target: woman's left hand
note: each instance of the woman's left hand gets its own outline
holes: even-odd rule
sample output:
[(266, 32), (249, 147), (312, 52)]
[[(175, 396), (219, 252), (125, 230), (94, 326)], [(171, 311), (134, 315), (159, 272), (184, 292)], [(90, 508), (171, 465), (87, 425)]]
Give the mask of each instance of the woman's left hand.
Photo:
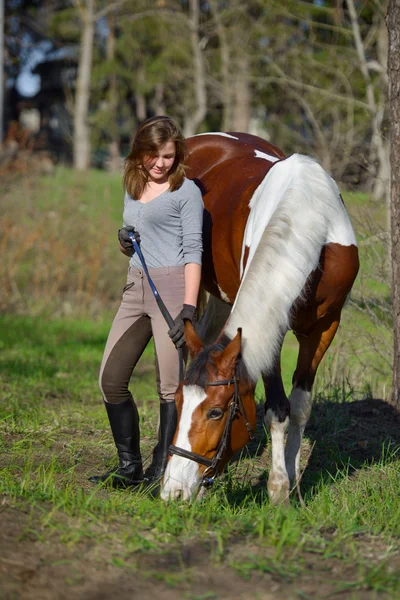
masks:
[(186, 319), (194, 323), (196, 316), (196, 307), (188, 304), (184, 304), (181, 311), (174, 320), (174, 324), (168, 332), (169, 336), (177, 348), (181, 348), (185, 344), (184, 331), (184, 322)]

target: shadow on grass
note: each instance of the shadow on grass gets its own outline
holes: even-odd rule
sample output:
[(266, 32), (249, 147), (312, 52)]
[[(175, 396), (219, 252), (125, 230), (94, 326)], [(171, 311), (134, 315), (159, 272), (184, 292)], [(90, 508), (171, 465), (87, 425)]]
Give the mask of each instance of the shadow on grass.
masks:
[(385, 454), (385, 462), (392, 462), (397, 460), (396, 450), (400, 449), (400, 414), (396, 409), (380, 399), (372, 398), (350, 402), (342, 402), (322, 401), (315, 403), (305, 434), (315, 445), (302, 479), (302, 488), (303, 494), (310, 494), (318, 482), (328, 483), (334, 481), (346, 467), (349, 474), (363, 467), (380, 461)]
[[(382, 400), (373, 398), (348, 402), (342, 402), (327, 400), (319, 400), (315, 404), (305, 432), (305, 437), (314, 445), (302, 478), (301, 485), (302, 494), (306, 498), (312, 498), (321, 483), (329, 485), (343, 477), (369, 465), (379, 462), (384, 455), (386, 463), (399, 460), (400, 440), (400, 413)], [(227, 485), (227, 498), (232, 505), (239, 505), (249, 500), (262, 504), (269, 501), (266, 486), (269, 470), (268, 466), (259, 476), (256, 485), (245, 485), (241, 487)], [(268, 439), (263, 426), (263, 405), (258, 405), (257, 410), (257, 424), (256, 439), (246, 447), (241, 457), (257, 458), (263, 453)], [(238, 462), (241, 455), (235, 455), (232, 462)]]

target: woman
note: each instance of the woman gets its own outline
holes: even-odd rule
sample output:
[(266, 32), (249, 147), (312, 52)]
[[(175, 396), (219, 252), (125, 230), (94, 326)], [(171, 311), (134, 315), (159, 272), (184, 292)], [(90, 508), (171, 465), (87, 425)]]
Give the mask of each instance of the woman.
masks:
[[(184, 344), (184, 319), (194, 320), (201, 273), (203, 203), (201, 194), (196, 185), (185, 177), (184, 162), (186, 151), (184, 139), (177, 126), (168, 116), (150, 118), (142, 124), (136, 133), (131, 151), (125, 162), (124, 183), (125, 193), (123, 219), (124, 225), (118, 233), (121, 251), (130, 258), (127, 282), (123, 292), (122, 301), (109, 334), (101, 366), (99, 382), (119, 458), (119, 466), (104, 475), (89, 477), (92, 482), (97, 483), (109, 480), (114, 487), (133, 487), (145, 481), (156, 481), (163, 475), (176, 425), (175, 391), (179, 382), (179, 362), (176, 348)], [(153, 335), (155, 350), (158, 394), (160, 401), (159, 441), (154, 449), (152, 463), (143, 476), (140, 448), (139, 412), (127, 387), (133, 371), (148, 342)], [(132, 233), (141, 246), (151, 277), (171, 315), (177, 315), (170, 331), (155, 300), (130, 237)]]

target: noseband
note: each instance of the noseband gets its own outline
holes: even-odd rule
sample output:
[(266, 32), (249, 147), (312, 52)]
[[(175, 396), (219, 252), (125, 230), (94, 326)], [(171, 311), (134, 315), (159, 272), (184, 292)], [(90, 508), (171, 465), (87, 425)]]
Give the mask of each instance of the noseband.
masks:
[[(227, 419), (223, 433), (213, 458), (209, 459), (203, 456), (198, 454), (173, 445), (169, 445), (169, 454), (176, 455), (191, 460), (207, 467), (203, 475), (202, 481), (201, 485), (209, 485), (213, 483), (215, 474), (217, 473), (219, 464), (227, 448), (228, 439), (230, 434), (233, 421), (238, 412), (242, 415), (251, 440), (254, 440), (254, 433), (247, 418), (243, 404), (239, 394), (238, 385), (238, 380), (235, 373), (234, 379), (229, 379), (206, 383), (206, 387), (209, 386), (234, 385), (234, 394), (230, 405)], [(205, 476), (209, 473), (213, 473), (213, 477), (209, 478)]]

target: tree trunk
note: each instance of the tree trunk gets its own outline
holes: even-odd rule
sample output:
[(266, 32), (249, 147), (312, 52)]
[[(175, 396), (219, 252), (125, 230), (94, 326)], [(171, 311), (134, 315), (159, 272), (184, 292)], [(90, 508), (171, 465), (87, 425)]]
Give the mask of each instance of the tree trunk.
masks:
[(4, 139), (3, 123), (4, 119), (4, 82), (5, 78), (4, 59), (4, 0), (0, 0), (0, 149), (1, 149)]
[(240, 132), (248, 132), (250, 119), (250, 95), (249, 72), (249, 61), (246, 54), (243, 54), (238, 57), (236, 62), (237, 74), (234, 85), (234, 97), (235, 99), (233, 121), (233, 131)]
[[(381, 86), (379, 86), (378, 107), (379, 105), (379, 128), (382, 132), (382, 122), (387, 116), (386, 111), (388, 83), (388, 33), (383, 19), (379, 18), (378, 32), (377, 37), (377, 59), (382, 68), (381, 77)], [(382, 135), (383, 152), (385, 157), (383, 164), (379, 161), (373, 193), (375, 198), (385, 198), (389, 208), (390, 204), (390, 178), (391, 174), (390, 163), (390, 144), (388, 135)]]
[[(107, 167), (110, 172), (119, 172), (121, 165), (119, 146), (117, 111), (118, 102), (117, 83), (117, 79), (115, 71), (109, 75), (109, 110), (111, 115), (110, 130), (109, 132), (111, 140), (109, 146), (109, 159), (107, 162)], [(112, 13), (108, 18), (108, 27), (109, 31), (107, 39), (107, 47), (106, 51), (107, 59), (110, 63), (115, 60), (115, 48), (116, 44), (115, 33), (115, 21), (114, 16)]]
[(83, 30), (81, 40), (75, 99), (74, 120), (73, 148), (74, 158), (74, 167), (78, 170), (86, 170), (90, 164), (90, 132), (88, 124), (88, 115), (89, 107), (93, 44), (94, 38), (94, 0), (87, 0), (86, 8), (82, 15), (82, 22)]
[(221, 100), (223, 107), (222, 125), (221, 130), (226, 131), (232, 130), (233, 114), (233, 102), (231, 85), (229, 68), (230, 60), (230, 50), (227, 32), (222, 22), (217, 0), (210, 0), (211, 11), (216, 25), (216, 29), (219, 40), (221, 64), (222, 88), (222, 96)]
[(138, 67), (137, 72), (135, 91), (136, 117), (139, 123), (143, 122), (147, 117), (147, 105), (146, 98), (142, 91), (144, 86), (145, 78), (145, 73), (143, 67)]
[(199, 29), (199, 0), (189, 0), (190, 10), (191, 45), (192, 45), (194, 69), (194, 80), (195, 88), (196, 108), (194, 114), (186, 117), (184, 128), (184, 136), (188, 137), (196, 133), (199, 126), (203, 121), (206, 115), (207, 105), (205, 74), (204, 60), (200, 44)]
[(157, 83), (155, 87), (155, 92), (153, 101), (154, 111), (156, 115), (165, 115), (166, 111), (164, 100), (164, 87), (163, 83)]
[(354, 0), (347, 0), (347, 4), (351, 21), (353, 37), (359, 60), (360, 69), (364, 79), (366, 88), (366, 96), (371, 115), (371, 126), (372, 130), (371, 149), (378, 161), (377, 178), (373, 188), (373, 192), (376, 199), (384, 197), (389, 200), (387, 191), (389, 184), (389, 171), (388, 156), (385, 150), (381, 132), (381, 124), (383, 115), (376, 104), (373, 85), (370, 76), (367, 63), (364, 45), (361, 35)]
[(400, 0), (390, 0), (387, 17), (387, 24), (389, 36), (389, 57), (388, 64), (389, 86), (390, 127), (391, 145), (391, 245), (392, 267), (392, 293), (393, 311), (394, 347), (392, 404), (400, 411)]

